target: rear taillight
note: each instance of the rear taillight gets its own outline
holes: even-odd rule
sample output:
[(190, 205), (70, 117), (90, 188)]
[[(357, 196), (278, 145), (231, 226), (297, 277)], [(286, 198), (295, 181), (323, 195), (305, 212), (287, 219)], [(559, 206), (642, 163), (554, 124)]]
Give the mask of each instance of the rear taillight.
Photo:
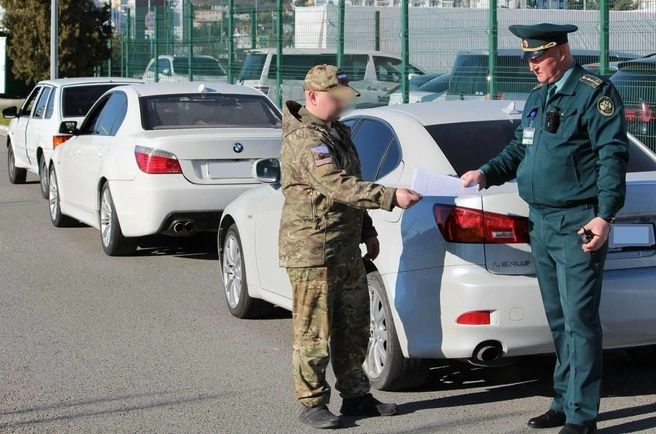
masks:
[(656, 119), (656, 111), (652, 110), (650, 104), (642, 102), (637, 108), (631, 108), (625, 109), (625, 113), (627, 121), (637, 121), (645, 123), (649, 123), (652, 119)]
[(135, 147), (135, 156), (139, 169), (148, 174), (178, 174), (182, 173), (179, 162), (176, 156), (169, 152), (161, 150), (139, 146)]
[(268, 86), (264, 86), (256, 85), (253, 87), (257, 90), (258, 90), (266, 95), (268, 95), (270, 90), (270, 87)]
[(53, 149), (60, 145), (64, 143), (68, 140), (70, 139), (71, 135), (57, 135), (53, 136)]
[(639, 112), (639, 116), (641, 121), (646, 123), (650, 121), (654, 115), (653, 111), (650, 109), (650, 105), (647, 103), (642, 102), (641, 106), (641, 110)]
[(486, 212), (479, 210), (449, 205), (437, 205), (433, 208), (435, 220), (442, 235), (447, 242), (460, 243), (492, 243), (496, 244), (515, 243), (529, 243), (528, 218), (518, 217)]
[(456, 323), (463, 325), (487, 325), (491, 324), (491, 311), (474, 311), (472, 312), (468, 312), (461, 315), (457, 318)]

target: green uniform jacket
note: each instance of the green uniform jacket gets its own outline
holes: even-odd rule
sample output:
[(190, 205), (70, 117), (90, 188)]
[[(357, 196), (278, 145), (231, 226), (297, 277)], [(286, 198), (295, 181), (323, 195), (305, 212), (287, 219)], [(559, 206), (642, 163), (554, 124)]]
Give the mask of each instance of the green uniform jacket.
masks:
[[(537, 86), (530, 95), (525, 105), (521, 123), (516, 131), (516, 136), (501, 153), (480, 168), (486, 179), (486, 187), (502, 184), (516, 177), (520, 196), (530, 205), (558, 208), (566, 208), (584, 204), (597, 205), (597, 215), (601, 217), (613, 217), (624, 205), (626, 189), (625, 181), (629, 152), (629, 143), (626, 133), (625, 116), (620, 96), (612, 84), (604, 79), (589, 73), (577, 64), (569, 77), (560, 90), (546, 102), (548, 85)], [(546, 114), (550, 111), (560, 112), (560, 125), (554, 134), (545, 129)], [(524, 129), (534, 127), (535, 134), (532, 144), (523, 144)]]
[(283, 141), (281, 155), (282, 189), (285, 199), (281, 217), (279, 239), (279, 258), (281, 267), (307, 267), (349, 262), (361, 258), (359, 244), (365, 239), (377, 235), (370, 218), (364, 210), (368, 208), (392, 210), (395, 189), (362, 180), (360, 161), (356, 149), (351, 140), (350, 129), (338, 121), (329, 127), (296, 102), (290, 101), (285, 104), (283, 112)]

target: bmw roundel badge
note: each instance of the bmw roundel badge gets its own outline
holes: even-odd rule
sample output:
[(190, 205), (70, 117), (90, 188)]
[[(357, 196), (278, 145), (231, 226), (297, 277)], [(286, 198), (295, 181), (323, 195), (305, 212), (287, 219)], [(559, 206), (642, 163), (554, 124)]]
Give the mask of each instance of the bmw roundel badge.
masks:
[(240, 153), (243, 151), (244, 147), (241, 143), (238, 142), (234, 144), (233, 148), (234, 152), (239, 153)]

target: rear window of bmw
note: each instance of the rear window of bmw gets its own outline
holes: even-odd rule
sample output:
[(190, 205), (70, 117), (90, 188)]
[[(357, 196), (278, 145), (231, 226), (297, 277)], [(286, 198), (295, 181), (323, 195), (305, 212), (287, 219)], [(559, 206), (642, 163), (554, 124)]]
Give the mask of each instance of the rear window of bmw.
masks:
[(179, 94), (177, 95), (154, 95), (140, 98), (142, 125), (145, 130), (176, 129), (211, 128), (281, 128), (281, 118), (280, 113), (266, 97), (254, 95), (198, 94)]

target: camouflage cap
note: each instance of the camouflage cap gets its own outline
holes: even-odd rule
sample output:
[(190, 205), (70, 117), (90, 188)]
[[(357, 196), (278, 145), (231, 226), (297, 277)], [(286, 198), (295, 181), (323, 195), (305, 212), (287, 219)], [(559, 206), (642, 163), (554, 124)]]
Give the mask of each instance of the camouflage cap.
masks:
[(323, 64), (315, 66), (307, 73), (304, 82), (304, 90), (325, 91), (330, 92), (335, 98), (345, 100), (360, 96), (360, 93), (350, 86), (348, 78), (345, 74), (335, 66)]

